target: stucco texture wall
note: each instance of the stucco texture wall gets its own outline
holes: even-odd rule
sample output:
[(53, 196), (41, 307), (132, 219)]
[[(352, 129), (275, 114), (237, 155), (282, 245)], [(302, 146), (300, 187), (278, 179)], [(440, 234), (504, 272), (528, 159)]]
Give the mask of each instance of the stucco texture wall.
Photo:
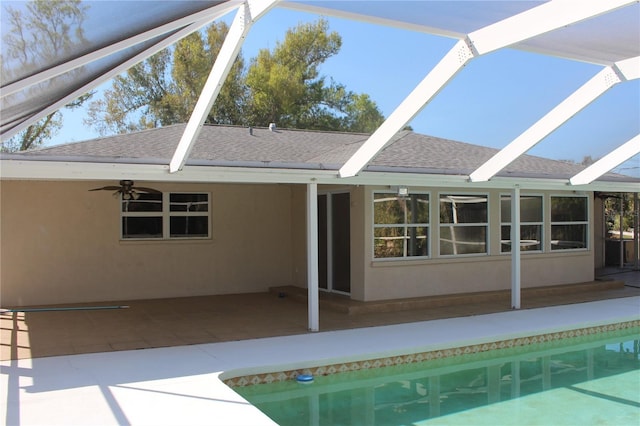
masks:
[(267, 291), (270, 286), (292, 284), (292, 187), (285, 185), (228, 185), (137, 183), (167, 192), (211, 192), (211, 238), (202, 240), (160, 241), (121, 241), (120, 236), (120, 204), (108, 191), (87, 192), (92, 188), (104, 186), (105, 182), (2, 181), (0, 188), (0, 296), (2, 307), (97, 301), (108, 301)]

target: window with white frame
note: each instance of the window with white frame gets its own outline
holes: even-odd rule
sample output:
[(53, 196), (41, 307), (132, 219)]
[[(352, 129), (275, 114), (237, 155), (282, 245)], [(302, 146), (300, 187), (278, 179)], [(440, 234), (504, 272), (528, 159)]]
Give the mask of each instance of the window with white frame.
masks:
[(167, 193), (159, 194), (139, 193), (137, 198), (128, 200), (122, 199), (121, 220), (121, 238), (126, 240), (135, 239), (177, 239), (208, 238), (210, 234), (210, 222), (209, 193)]
[(488, 224), (488, 197), (484, 194), (440, 194), (439, 206), (440, 208), (439, 239), (440, 255), (449, 256), (472, 254), (487, 254)]
[(587, 249), (588, 245), (588, 199), (586, 196), (551, 196), (550, 200), (551, 204), (551, 250)]
[[(521, 195), (520, 200), (520, 246), (522, 251), (542, 251), (543, 247), (543, 197), (538, 195)], [(501, 195), (501, 253), (507, 253), (511, 252), (511, 196), (507, 195)]]
[(374, 258), (392, 258), (425, 257), (429, 256), (429, 194), (412, 194), (405, 196), (400, 196), (396, 193), (374, 193), (373, 207), (374, 227)]

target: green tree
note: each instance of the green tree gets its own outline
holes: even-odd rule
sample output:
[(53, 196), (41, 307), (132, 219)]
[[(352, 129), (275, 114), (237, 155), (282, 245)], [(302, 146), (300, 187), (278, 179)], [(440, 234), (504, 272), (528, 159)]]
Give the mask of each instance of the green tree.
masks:
[[(618, 237), (622, 226), (623, 232), (632, 230), (634, 226), (635, 210), (633, 193), (621, 193), (614, 196), (609, 196), (604, 199), (604, 205), (607, 228), (607, 232), (616, 238)], [(621, 213), (621, 203), (622, 205), (622, 216)]]
[(172, 123), (175, 112), (163, 106), (162, 101), (171, 89), (171, 83), (167, 73), (171, 58), (169, 50), (163, 50), (143, 62), (136, 65), (128, 70), (125, 75), (118, 76), (113, 79), (111, 88), (106, 90), (103, 98), (91, 102), (89, 106), (89, 118), (85, 120), (85, 124), (93, 125), (101, 134), (116, 133), (123, 133)]
[[(281, 127), (304, 128), (326, 127), (327, 121), (331, 122), (331, 114), (328, 109), (337, 107), (336, 102), (340, 102), (340, 96), (336, 96), (343, 89), (334, 85), (325, 86), (325, 78), (319, 75), (318, 67), (330, 57), (338, 53), (342, 42), (338, 33), (328, 33), (328, 24), (324, 19), (312, 24), (302, 24), (293, 29), (288, 29), (283, 43), (277, 43), (273, 52), (263, 48), (252, 62), (247, 75), (247, 85), (249, 89), (251, 120), (254, 125), (265, 126), (274, 121)], [(333, 122), (332, 128), (338, 123)]]
[[(264, 126), (274, 122), (280, 127), (352, 131), (373, 131), (383, 120), (383, 116), (368, 95), (360, 95), (347, 91), (345, 87), (320, 75), (319, 66), (340, 50), (341, 38), (336, 32), (329, 33), (327, 21), (321, 20), (312, 24), (302, 24), (288, 31), (283, 42), (277, 44), (273, 51), (262, 49), (246, 69), (241, 54), (236, 60), (206, 121), (207, 123)], [(104, 98), (91, 103), (89, 117), (85, 122), (105, 134), (112, 132), (118, 133), (188, 121), (203, 86), (228, 31), (228, 27), (223, 23), (210, 25), (205, 32), (195, 33), (133, 68), (113, 81), (111, 88), (105, 91)]]
[[(175, 90), (163, 102), (168, 109), (173, 105), (180, 105), (177, 122), (186, 122), (190, 116), (193, 110), (213, 64), (223, 44), (228, 28), (224, 23), (210, 25), (206, 33), (206, 40), (197, 34), (193, 34), (177, 43), (173, 56), (172, 71), (172, 79), (175, 85)], [(207, 122), (221, 124), (238, 124), (242, 123), (245, 92), (244, 85), (244, 61), (241, 55), (238, 55), (212, 109), (208, 114)]]
[(259, 126), (265, 126), (272, 122), (284, 127), (308, 129), (371, 132), (381, 124), (384, 119), (377, 106), (366, 93), (360, 95), (349, 91), (342, 85), (331, 80), (327, 82), (325, 77), (320, 75), (319, 68), (325, 61), (339, 52), (342, 42), (338, 33), (329, 31), (328, 22), (322, 19), (314, 23), (302, 24), (287, 31), (284, 41), (276, 45), (272, 52), (263, 48), (251, 63), (247, 75), (249, 98), (248, 110), (251, 124)]
[[(87, 8), (80, 0), (31, 0), (21, 9), (5, 6), (10, 29), (3, 38), (6, 56), (2, 58), (2, 83), (16, 79), (15, 70), (19, 70), (21, 75), (40, 71), (43, 67), (56, 62), (59, 58), (68, 56), (86, 43), (82, 26), (84, 22)], [(55, 135), (63, 125), (61, 111), (55, 111), (3, 143), (2, 149), (6, 151), (18, 151), (37, 147)], [(48, 84), (52, 86), (61, 85), (75, 77), (80, 69), (49, 80)], [(65, 106), (72, 109), (78, 107), (92, 96), (91, 92)]]
[[(343, 122), (343, 129), (352, 132), (372, 132), (381, 125), (384, 119), (375, 102), (366, 94), (355, 94), (351, 93), (344, 109), (345, 115)], [(407, 127), (408, 131), (411, 128)]]
[[(113, 80), (111, 88), (106, 90), (103, 98), (92, 102), (89, 108), (89, 118), (85, 120), (86, 124), (94, 126), (101, 134), (120, 133), (173, 124), (188, 121), (194, 107), (228, 31), (228, 26), (224, 23), (214, 23), (204, 32), (196, 32), (176, 43), (174, 47), (165, 49), (127, 71)], [(243, 60), (240, 55), (233, 65), (230, 73), (214, 105), (205, 122), (231, 124), (241, 120), (244, 94), (243, 78), (244, 66)]]

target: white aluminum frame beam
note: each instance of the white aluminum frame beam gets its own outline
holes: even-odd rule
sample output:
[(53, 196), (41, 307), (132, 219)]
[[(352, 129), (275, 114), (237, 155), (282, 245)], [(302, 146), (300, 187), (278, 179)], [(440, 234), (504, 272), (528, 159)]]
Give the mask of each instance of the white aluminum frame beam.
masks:
[(469, 176), (470, 182), (484, 182), (489, 180), (519, 157), (524, 154), (551, 133), (614, 86), (621, 82), (640, 78), (640, 57), (634, 57), (617, 63), (612, 66), (603, 69), (558, 105), (473, 172)]
[(313, 332), (319, 331), (319, 286), (318, 235), (318, 206), (317, 202), (318, 192), (318, 183), (307, 184), (307, 274), (308, 298), (308, 329)]
[[(191, 24), (198, 22), (202, 22), (201, 26), (226, 14), (230, 11), (238, 7), (237, 2), (230, 1), (171, 22), (105, 47), (91, 52), (87, 54), (8, 85), (2, 87), (1, 98), (23, 90), (31, 86), (53, 78), (123, 50), (161, 35)], [(192, 28), (192, 32), (200, 27)]]
[(197, 21), (154, 45), (128, 60), (117, 66), (83, 86), (42, 110), (35, 113), (29, 118), (1, 133), (2, 140), (7, 140), (16, 134), (50, 114), (62, 108), (69, 103), (105, 82), (130, 68), (142, 61), (190, 34), (196, 31), (208, 23), (227, 13), (226, 9), (218, 14), (217, 6), (207, 10), (212, 14), (208, 17)]
[(470, 33), (464, 41), (460, 40), (409, 95), (348, 161), (342, 167), (339, 172), (340, 177), (351, 177), (356, 175), (384, 148), (391, 138), (416, 116), (425, 106), (471, 59), (514, 44), (522, 41), (614, 10), (637, 2), (637, 0), (613, 0), (609, 1), (587, 0), (578, 3), (572, 0), (554, 0)]
[(571, 178), (570, 179), (570, 185), (583, 185), (591, 183), (599, 177), (608, 172), (620, 164), (634, 156), (640, 154), (640, 134), (639, 134), (621, 146), (611, 152), (582, 171)]
[(419, 113), (429, 101), (439, 93), (446, 84), (475, 56), (472, 50), (465, 40), (459, 40), (434, 68), (402, 102), (345, 164), (339, 169), (339, 175), (343, 178), (355, 176), (387, 145), (391, 138)]
[(510, 237), (511, 241), (511, 291), (512, 309), (521, 309), (521, 245), (520, 241), (521, 229), (520, 198), (520, 188), (517, 184), (511, 191), (511, 233)]
[[(330, 2), (301, 3), (295, 2), (284, 2), (278, 7), (280, 8), (314, 14), (322, 16), (326, 16), (384, 26), (406, 30), (419, 32), (458, 39), (464, 38), (465, 34), (462, 32), (449, 30), (400, 20), (389, 19), (385, 17), (363, 14), (355, 12), (351, 12), (332, 7)], [(324, 7), (322, 3), (327, 4), (328, 7)]]
[(169, 172), (174, 173), (182, 169), (195, 142), (201, 130), (205, 120), (223, 85), (247, 35), (253, 24), (273, 7), (280, 0), (247, 0), (240, 6), (210, 73), (204, 86), (183, 134), (170, 163)]
[(628, 81), (640, 78), (640, 57), (632, 57), (616, 62), (614, 65), (615, 68), (624, 79)]

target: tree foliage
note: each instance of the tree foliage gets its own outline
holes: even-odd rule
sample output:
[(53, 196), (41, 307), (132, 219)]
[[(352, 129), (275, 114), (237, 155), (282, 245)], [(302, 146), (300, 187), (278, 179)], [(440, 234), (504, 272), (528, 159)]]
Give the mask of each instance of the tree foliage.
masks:
[(608, 234), (612, 235), (613, 237), (618, 238), (621, 227), (623, 232), (630, 231), (634, 228), (635, 209), (633, 193), (621, 193), (614, 197), (612, 196), (604, 198), (604, 208), (606, 225)]
[[(32, 0), (21, 10), (4, 5), (8, 18), (10, 29), (3, 38), (7, 56), (2, 59), (3, 83), (16, 78), (14, 70), (20, 70), (21, 75), (41, 70), (43, 64), (54, 63), (62, 57), (66, 57), (76, 49), (86, 43), (83, 27), (87, 7), (79, 0)], [(62, 126), (62, 116), (60, 111), (55, 111), (10, 139), (3, 144), (3, 150), (10, 151), (26, 150), (40, 145), (55, 135)], [(53, 79), (45, 84), (60, 85), (74, 78), (79, 69)], [(76, 108), (90, 98), (92, 94), (87, 94), (68, 104), (66, 108)]]
[[(205, 33), (195, 33), (179, 41), (173, 48), (164, 50), (131, 68), (126, 73), (115, 78), (110, 89), (106, 90), (103, 98), (90, 103), (89, 118), (84, 122), (93, 126), (102, 134), (126, 132), (168, 125), (187, 121), (205, 83), (212, 65), (219, 52), (228, 29), (226, 23), (215, 23), (208, 27)], [(243, 86), (242, 82), (244, 66), (243, 60), (240, 56), (233, 65), (230, 73), (206, 121), (210, 123), (235, 124), (242, 116)]]
[[(349, 92), (345, 87), (320, 75), (319, 67), (328, 59), (338, 53), (342, 43), (339, 34), (330, 31), (325, 19), (309, 24), (302, 24), (288, 31), (283, 42), (277, 44), (273, 50), (261, 49), (247, 68), (241, 54), (236, 60), (206, 120), (206, 123), (266, 126), (273, 122), (280, 127), (353, 131), (373, 131), (383, 120), (383, 116), (368, 95)], [(119, 133), (188, 121), (213, 64), (221, 48), (229, 27), (223, 23), (215, 23), (202, 32), (195, 33), (177, 43), (173, 48), (162, 51), (115, 79), (111, 88), (105, 91), (104, 98), (91, 103), (89, 119), (85, 121), (104, 134), (114, 132)]]
[(247, 76), (247, 84), (249, 91), (251, 119), (254, 124), (263, 126), (273, 122), (282, 127), (301, 128), (309, 129), (331, 127), (336, 125), (331, 109), (338, 108), (342, 97), (338, 94), (345, 91), (334, 84), (326, 86), (324, 77), (319, 75), (318, 67), (330, 57), (338, 53), (341, 46), (341, 37), (336, 33), (328, 33), (327, 21), (321, 20), (314, 24), (303, 24), (287, 32), (284, 42), (278, 43), (272, 52), (267, 49), (260, 50), (256, 59), (252, 61)]

